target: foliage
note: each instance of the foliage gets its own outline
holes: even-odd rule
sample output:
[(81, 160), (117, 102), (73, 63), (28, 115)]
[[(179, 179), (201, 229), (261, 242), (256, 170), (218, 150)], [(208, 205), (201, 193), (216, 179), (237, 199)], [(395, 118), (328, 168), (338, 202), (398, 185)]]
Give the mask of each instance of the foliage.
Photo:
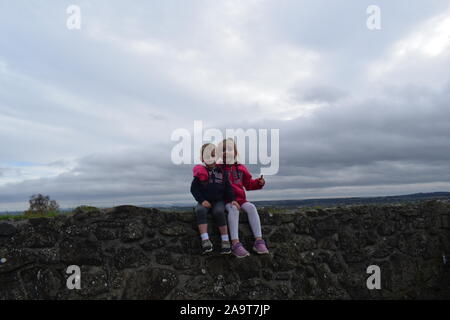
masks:
[(51, 215), (55, 215), (59, 214), (59, 207), (58, 203), (54, 200), (50, 200), (50, 196), (45, 196), (41, 194), (35, 194), (30, 197), (29, 204), (29, 209), (23, 213), (25, 216), (32, 217), (45, 215), (46, 216)]

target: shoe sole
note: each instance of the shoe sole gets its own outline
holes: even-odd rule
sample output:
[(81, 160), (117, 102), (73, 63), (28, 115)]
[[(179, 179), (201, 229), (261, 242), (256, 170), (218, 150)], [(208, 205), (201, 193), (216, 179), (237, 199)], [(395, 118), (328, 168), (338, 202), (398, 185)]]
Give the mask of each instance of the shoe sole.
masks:
[(202, 252), (202, 254), (206, 254), (212, 252), (213, 251), (212, 247), (211, 249), (206, 250)]
[(240, 259), (240, 258), (244, 258), (250, 256), (250, 253), (247, 254), (243, 256), (239, 256), (233, 253), (234, 256)]
[(269, 254), (269, 251), (263, 252), (259, 252), (254, 246), (253, 249), (257, 254), (262, 255)]
[(231, 251), (227, 252), (220, 252), (221, 255), (227, 255), (231, 254)]

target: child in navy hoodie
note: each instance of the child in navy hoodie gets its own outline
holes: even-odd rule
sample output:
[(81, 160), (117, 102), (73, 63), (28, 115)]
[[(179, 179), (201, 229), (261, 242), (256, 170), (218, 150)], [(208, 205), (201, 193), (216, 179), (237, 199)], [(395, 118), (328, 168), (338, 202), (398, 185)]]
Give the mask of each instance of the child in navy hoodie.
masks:
[(213, 248), (207, 230), (207, 214), (211, 212), (219, 228), (222, 241), (220, 254), (231, 254), (231, 247), (228, 234), (227, 221), (225, 214), (225, 201), (235, 203), (235, 196), (226, 172), (220, 167), (216, 166), (215, 159), (215, 146), (210, 143), (203, 145), (201, 149), (201, 160), (205, 165), (196, 165), (193, 169), (193, 174), (194, 178), (192, 182), (190, 191), (195, 199), (198, 203), (195, 210), (197, 216), (198, 226), (202, 242), (202, 250), (203, 254), (211, 252)]

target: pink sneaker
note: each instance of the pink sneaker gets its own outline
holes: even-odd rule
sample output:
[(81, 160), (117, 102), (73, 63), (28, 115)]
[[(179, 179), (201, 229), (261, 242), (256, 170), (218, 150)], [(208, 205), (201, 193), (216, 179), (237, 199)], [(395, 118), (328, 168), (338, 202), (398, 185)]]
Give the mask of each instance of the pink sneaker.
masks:
[(256, 240), (254, 244), (253, 249), (256, 253), (261, 254), (268, 254), (269, 252), (267, 248), (264, 240), (260, 239), (258, 240)]
[(238, 242), (232, 246), (232, 253), (238, 258), (243, 258), (248, 256), (251, 254), (243, 247), (242, 243)]

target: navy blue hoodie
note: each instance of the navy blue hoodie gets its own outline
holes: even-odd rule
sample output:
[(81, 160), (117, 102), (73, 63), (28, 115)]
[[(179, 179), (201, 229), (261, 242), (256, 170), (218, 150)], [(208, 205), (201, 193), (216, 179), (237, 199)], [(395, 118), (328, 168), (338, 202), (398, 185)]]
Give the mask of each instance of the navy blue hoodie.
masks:
[(191, 188), (190, 190), (195, 200), (201, 203), (206, 200), (212, 203), (214, 202), (221, 201), (229, 202), (235, 200), (235, 195), (227, 175), (227, 172), (220, 167), (216, 166), (211, 168), (202, 165), (198, 165), (193, 168), (193, 174), (194, 178), (191, 184)]

